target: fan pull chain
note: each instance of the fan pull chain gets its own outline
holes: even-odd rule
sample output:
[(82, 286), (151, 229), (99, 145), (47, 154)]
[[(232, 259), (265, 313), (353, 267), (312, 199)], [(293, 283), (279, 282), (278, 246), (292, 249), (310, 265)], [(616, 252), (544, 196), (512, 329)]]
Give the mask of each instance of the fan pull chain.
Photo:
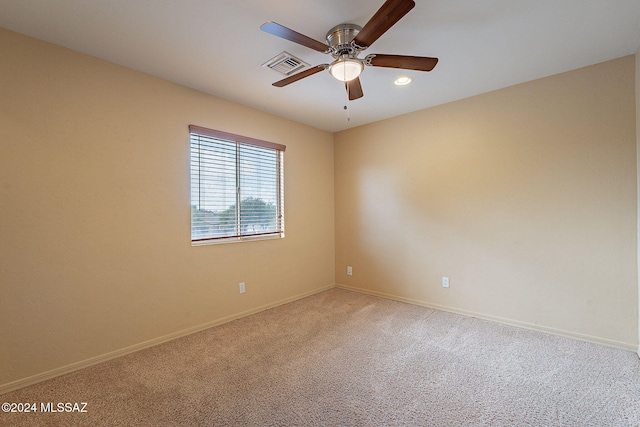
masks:
[(346, 82), (345, 84), (346, 88), (346, 101), (344, 107), (345, 112), (346, 110), (347, 116), (347, 122), (350, 122), (350, 112), (348, 107), (350, 94), (349, 91), (350, 91), (349, 86)]

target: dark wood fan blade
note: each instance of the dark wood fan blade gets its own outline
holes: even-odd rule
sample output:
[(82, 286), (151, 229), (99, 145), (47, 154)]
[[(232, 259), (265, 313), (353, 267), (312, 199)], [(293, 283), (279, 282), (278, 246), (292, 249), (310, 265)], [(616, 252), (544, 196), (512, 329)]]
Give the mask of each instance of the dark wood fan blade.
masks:
[(260, 28), (263, 31), (268, 33), (302, 45), (320, 52), (325, 53), (329, 50), (329, 46), (321, 42), (299, 33), (272, 21), (270, 21), (263, 24)]
[(387, 0), (356, 36), (354, 42), (359, 46), (365, 48), (370, 46), (383, 34), (396, 23), (415, 6), (414, 0)]
[(363, 97), (363, 93), (361, 83), (359, 77), (357, 77), (350, 81), (345, 82), (345, 86), (347, 91), (349, 100), (354, 100)]
[(412, 56), (375, 54), (367, 56), (369, 62), (372, 66), (394, 68), (415, 70), (422, 71), (431, 71), (436, 65), (438, 61), (438, 58), (424, 57)]
[(322, 64), (293, 75), (281, 80), (274, 83), (271, 85), (278, 87), (283, 87), (287, 85), (322, 71), (328, 67), (328, 64)]

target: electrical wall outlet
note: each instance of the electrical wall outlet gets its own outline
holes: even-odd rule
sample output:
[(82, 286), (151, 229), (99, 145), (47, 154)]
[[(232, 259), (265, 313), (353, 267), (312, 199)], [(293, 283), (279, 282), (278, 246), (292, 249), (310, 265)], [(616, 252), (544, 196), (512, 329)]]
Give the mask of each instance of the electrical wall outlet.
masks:
[(449, 277), (442, 277), (442, 284), (443, 288), (449, 288)]
[(348, 276), (352, 276), (352, 268), (351, 266), (347, 266), (347, 274)]
[(239, 292), (240, 294), (245, 293), (245, 282), (241, 282), (240, 284), (239, 282)]

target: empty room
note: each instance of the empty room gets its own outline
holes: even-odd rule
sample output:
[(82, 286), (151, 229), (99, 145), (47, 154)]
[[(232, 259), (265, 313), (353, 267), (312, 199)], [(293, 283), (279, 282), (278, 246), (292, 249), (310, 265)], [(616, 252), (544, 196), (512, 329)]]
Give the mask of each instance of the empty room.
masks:
[(0, 424), (4, 426), (44, 425), (383, 426), (640, 426), (638, 145), (640, 137), (640, 1), (604, 0), (450, 2), (445, 0), (257, 1), (179, 0), (0, 0)]

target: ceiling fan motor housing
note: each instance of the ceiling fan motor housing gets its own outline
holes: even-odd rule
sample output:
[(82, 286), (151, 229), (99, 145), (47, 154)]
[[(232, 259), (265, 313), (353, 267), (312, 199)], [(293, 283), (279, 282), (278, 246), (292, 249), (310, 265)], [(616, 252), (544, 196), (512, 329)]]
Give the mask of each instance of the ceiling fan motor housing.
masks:
[(331, 47), (331, 53), (334, 58), (337, 58), (343, 55), (347, 54), (351, 57), (355, 57), (358, 54), (359, 50), (351, 43), (362, 28), (355, 24), (346, 23), (335, 26), (326, 35), (327, 44)]

